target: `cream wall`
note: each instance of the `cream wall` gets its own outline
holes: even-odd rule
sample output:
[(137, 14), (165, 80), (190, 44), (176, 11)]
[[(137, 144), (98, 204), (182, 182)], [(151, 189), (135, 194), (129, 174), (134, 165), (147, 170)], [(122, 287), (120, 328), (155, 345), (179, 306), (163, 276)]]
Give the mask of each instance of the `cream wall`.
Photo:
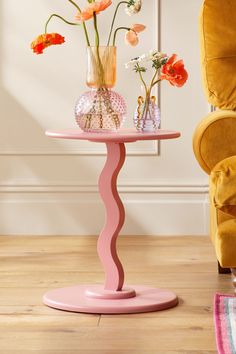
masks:
[[(73, 7), (67, 1), (51, 0), (31, 1), (0, 0), (1, 47), (0, 108), (1, 120), (0, 143), (0, 234), (97, 234), (103, 225), (104, 210), (97, 191), (97, 179), (105, 161), (104, 146), (84, 142), (52, 140), (44, 136), (44, 130), (49, 129), (76, 128), (73, 115), (74, 104), (79, 95), (86, 89), (85, 84), (86, 59), (84, 38), (79, 28), (69, 27), (56, 20), (51, 25), (51, 30), (65, 35), (67, 42), (62, 47), (48, 49), (43, 56), (34, 56), (29, 49), (29, 44), (34, 37), (43, 30), (43, 23), (50, 13), (57, 12), (72, 20), (74, 13)], [(190, 75), (188, 84), (181, 89), (176, 89), (162, 82), (160, 97), (160, 104), (162, 116), (162, 128), (180, 130), (182, 135), (181, 139), (163, 142), (159, 146), (153, 142), (131, 144), (128, 148), (128, 157), (119, 179), (120, 192), (127, 212), (123, 234), (156, 234), (167, 235), (190, 234), (206, 234), (208, 229), (207, 177), (201, 172), (193, 156), (191, 142), (193, 131), (198, 121), (210, 111), (202, 92), (200, 78), (197, 24), (201, 0), (161, 0), (144, 0), (143, 12), (132, 18), (120, 13), (119, 24), (140, 23), (148, 24), (146, 32), (140, 36), (140, 46), (134, 49), (129, 48), (123, 44), (123, 34), (119, 36), (118, 80), (116, 90), (123, 93), (128, 103), (129, 113), (126, 125), (132, 126), (132, 113), (136, 104), (136, 99), (140, 92), (140, 85), (135, 74), (126, 70), (123, 63), (136, 56), (152, 48), (160, 47), (164, 52), (171, 53), (176, 52), (184, 59)], [(101, 31), (106, 35), (110, 9), (105, 16), (99, 15)]]

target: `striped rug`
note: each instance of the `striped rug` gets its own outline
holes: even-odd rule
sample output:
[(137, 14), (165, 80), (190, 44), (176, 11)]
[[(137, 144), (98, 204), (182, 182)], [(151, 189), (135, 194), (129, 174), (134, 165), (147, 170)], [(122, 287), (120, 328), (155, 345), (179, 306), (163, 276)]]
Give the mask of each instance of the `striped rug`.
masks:
[(218, 351), (219, 354), (236, 354), (236, 296), (232, 296), (220, 294), (215, 294), (214, 305), (215, 326), (216, 332), (216, 339)]

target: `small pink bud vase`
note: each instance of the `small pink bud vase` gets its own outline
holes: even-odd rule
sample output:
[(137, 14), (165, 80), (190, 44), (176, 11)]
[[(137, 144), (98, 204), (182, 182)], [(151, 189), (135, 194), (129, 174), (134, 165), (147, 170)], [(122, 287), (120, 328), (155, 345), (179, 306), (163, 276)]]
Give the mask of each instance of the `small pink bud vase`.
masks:
[(112, 46), (88, 47), (87, 52), (87, 86), (91, 89), (79, 97), (75, 107), (75, 114), (76, 122), (83, 131), (90, 132), (115, 132), (120, 129), (125, 119), (127, 111), (125, 100), (120, 94), (112, 90), (116, 82), (116, 47)]
[(154, 96), (149, 97), (151, 98), (145, 98), (145, 99), (141, 96), (139, 96), (138, 101), (138, 105), (134, 114), (134, 124), (137, 130), (141, 132), (154, 132), (159, 129), (160, 123), (160, 111), (156, 103), (156, 97)]

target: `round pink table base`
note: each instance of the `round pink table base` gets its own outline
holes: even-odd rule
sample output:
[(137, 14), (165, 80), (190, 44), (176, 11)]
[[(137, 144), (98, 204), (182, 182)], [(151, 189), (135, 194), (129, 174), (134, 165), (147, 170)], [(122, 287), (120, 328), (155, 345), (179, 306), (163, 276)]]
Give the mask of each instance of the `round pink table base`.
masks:
[[(162, 310), (176, 306), (178, 303), (178, 297), (172, 292), (165, 290), (140, 286), (131, 286), (130, 288), (135, 290), (136, 296), (131, 298), (119, 299), (103, 299), (93, 298), (85, 294), (90, 289), (94, 290), (96, 286), (92, 285), (80, 285), (76, 286), (52, 290), (45, 294), (43, 300), (47, 306), (66, 311), (86, 313), (107, 314), (141, 313), (157, 311)], [(101, 289), (101, 286), (97, 285), (98, 289)]]
[(101, 299), (111, 299), (115, 300), (120, 299), (124, 299), (131, 298), (136, 296), (136, 293), (134, 289), (128, 288), (124, 288), (120, 291), (105, 290), (104, 287), (104, 285), (94, 285), (90, 286), (86, 289), (85, 294), (87, 297)]

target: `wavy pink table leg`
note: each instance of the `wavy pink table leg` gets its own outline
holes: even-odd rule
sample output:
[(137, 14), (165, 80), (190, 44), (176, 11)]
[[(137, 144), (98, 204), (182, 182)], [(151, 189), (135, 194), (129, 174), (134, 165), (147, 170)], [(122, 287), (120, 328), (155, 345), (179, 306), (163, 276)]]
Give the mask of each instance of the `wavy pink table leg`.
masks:
[(115, 144), (117, 143), (107, 143), (107, 161), (99, 180), (99, 186), (100, 194), (104, 202), (106, 209), (106, 224), (99, 237), (97, 248), (99, 256), (104, 268), (106, 276), (105, 286), (103, 287), (107, 290), (116, 291), (121, 291), (124, 283), (124, 271), (121, 263), (118, 257), (116, 249), (116, 241), (119, 233), (124, 223), (125, 217), (125, 210), (117, 190), (117, 177), (125, 161), (125, 147), (123, 143)]
[(124, 143), (117, 143), (111, 142), (106, 144), (107, 148), (107, 161), (99, 179), (99, 188), (100, 194), (106, 208), (106, 222), (98, 240), (97, 247), (98, 254), (104, 269), (106, 278), (104, 286), (94, 286), (87, 289), (86, 293), (89, 297), (108, 299), (122, 299), (134, 297), (136, 295), (135, 290), (127, 288), (123, 288), (124, 280), (124, 271), (121, 263), (118, 257), (116, 247), (116, 241), (125, 219), (125, 212), (124, 207), (117, 190), (117, 177), (124, 163), (126, 154)]
[(52, 290), (45, 294), (43, 300), (45, 304), (51, 307), (67, 311), (90, 313), (102, 313), (106, 314), (127, 313), (134, 313), (156, 311), (166, 309), (177, 305), (178, 299), (174, 293), (166, 290), (151, 288), (143, 286), (132, 286), (128, 288), (123, 287), (124, 279), (124, 271), (116, 250), (116, 241), (119, 233), (124, 223), (125, 215), (124, 208), (117, 191), (117, 178), (125, 160), (125, 147), (123, 143), (107, 142), (107, 160), (99, 180), (99, 187), (100, 193), (106, 208), (106, 222), (98, 240), (97, 248), (100, 259), (104, 269), (106, 278), (105, 285), (81, 285)]

